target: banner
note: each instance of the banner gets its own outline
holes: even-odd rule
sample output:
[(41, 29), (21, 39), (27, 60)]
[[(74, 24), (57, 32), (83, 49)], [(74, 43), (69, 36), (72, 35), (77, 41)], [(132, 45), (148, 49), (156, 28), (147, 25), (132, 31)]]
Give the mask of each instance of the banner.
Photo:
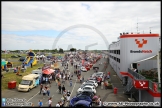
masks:
[(147, 80), (133, 80), (133, 84), (136, 89), (146, 89), (144, 90), (149, 89), (149, 81)]

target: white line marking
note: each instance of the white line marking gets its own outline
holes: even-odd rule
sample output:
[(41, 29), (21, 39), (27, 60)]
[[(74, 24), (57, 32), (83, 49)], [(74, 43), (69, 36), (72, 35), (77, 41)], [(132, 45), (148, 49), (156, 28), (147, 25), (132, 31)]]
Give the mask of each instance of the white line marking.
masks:
[(59, 90), (58, 88), (56, 92)]
[(33, 96), (27, 101), (27, 102), (34, 98), (37, 94), (41, 92), (39, 92)]
[[(77, 78), (75, 82), (75, 83), (71, 92), (70, 96), (70, 98), (72, 94), (77, 81)], [(67, 101), (65, 107), (66, 107), (68, 103)]]

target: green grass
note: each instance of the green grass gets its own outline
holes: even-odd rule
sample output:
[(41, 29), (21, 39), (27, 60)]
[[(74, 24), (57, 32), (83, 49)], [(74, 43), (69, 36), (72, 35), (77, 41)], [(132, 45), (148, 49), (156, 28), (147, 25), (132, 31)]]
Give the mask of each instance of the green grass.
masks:
[(18, 85), (22, 78), (22, 77), (31, 73), (33, 69), (34, 70), (39, 68), (37, 67), (41, 67), (44, 65), (42, 64), (38, 64), (34, 66), (33, 67), (33, 68), (28, 67), (26, 71), (24, 73), (22, 72), (19, 73), (23, 76), (20, 76), (19, 76), (12, 72), (9, 72), (2, 75), (4, 75), (4, 79), (3, 77), (2, 79), (1, 82), (2, 80), (1, 85), (1, 89), (2, 91), (8, 89), (8, 82), (11, 81), (16, 81), (17, 82), (17, 86)]
[[(4, 76), (1, 81), (2, 81), (1, 84), (1, 89), (2, 91), (8, 89), (8, 82), (11, 81), (16, 81), (17, 82), (17, 86), (18, 85), (22, 78), (24, 76), (30, 74), (32, 70), (38, 69), (38, 67), (42, 67), (44, 65), (42, 64), (35, 64), (37, 65), (33, 66), (33, 68), (28, 67), (26, 71), (24, 73), (20, 72), (20, 73), (22, 76), (17, 76), (15, 73), (11, 72), (7, 72), (6, 74), (6, 72), (3, 74)], [(1, 58), (2, 58), (6, 60), (10, 60), (12, 63), (12, 60), (14, 60), (13, 64), (14, 68), (15, 66), (19, 66), (23, 63), (17, 60), (20, 58), (11, 58), (12, 55), (15, 55), (13, 54), (8, 54), (4, 55), (6, 54), (1, 54)], [(60, 54), (60, 55), (57, 53), (58, 54), (53, 54), (53, 56), (60, 56), (64, 56), (66, 54)], [(22, 56), (26, 56), (26, 54), (19, 54)]]

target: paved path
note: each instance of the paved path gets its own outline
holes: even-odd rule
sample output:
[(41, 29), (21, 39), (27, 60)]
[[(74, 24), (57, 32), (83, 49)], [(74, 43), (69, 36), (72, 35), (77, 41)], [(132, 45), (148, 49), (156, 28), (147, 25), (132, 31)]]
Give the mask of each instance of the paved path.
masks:
[[(33, 89), (29, 92), (19, 92), (15, 89), (9, 90), (5, 90), (7, 91), (2, 92), (2, 98), (21, 98), (19, 99), (25, 98), (27, 102), (32, 102), (36, 107), (38, 103), (39, 98), (40, 99), (42, 99), (42, 101), (43, 101), (43, 106), (48, 106), (48, 102), (47, 102), (49, 97), (46, 96), (44, 100), (43, 98), (43, 95), (39, 95), (39, 90), (40, 88), (38, 87)], [(95, 90), (97, 91), (97, 95), (100, 95), (102, 100), (102, 101), (111, 102), (115, 99), (117, 101), (118, 101), (117, 99), (121, 100), (123, 96), (117, 95), (114, 96), (113, 91), (113, 89), (103, 90), (102, 91), (100, 86)], [(57, 87), (55, 82), (52, 82), (50, 90), (50, 93), (51, 91), (50, 95), (52, 98), (52, 106), (55, 106), (57, 102), (61, 100), (62, 95), (58, 93), (58, 87)], [(71, 93), (71, 98), (76, 95), (76, 92), (78, 88), (79, 88), (81, 84), (77, 82), (76, 81), (77, 78), (75, 74), (72, 81), (73, 81), (73, 85), (71, 88), (68, 81), (67, 83), (66, 81), (65, 86), (66, 90), (70, 90), (72, 94)], [(91, 76), (90, 75), (94, 73), (94, 70), (91, 69), (90, 71), (86, 72), (82, 72), (82, 76), (83, 75), (85, 79), (87, 79)], [(105, 70), (104, 67), (104, 65), (99, 65), (99, 71), (105, 72), (107, 73), (110, 67), (110, 66), (107, 67), (109, 68)], [(69, 68), (70, 72), (74, 72), (74, 67), (70, 65), (69, 64)], [(103, 62), (107, 60), (103, 58), (99, 60), (96, 64), (97, 66), (100, 61)], [(126, 100), (124, 96), (123, 100)], [(68, 103), (65, 105), (68, 106)], [(62, 67), (61, 68), (62, 70)]]

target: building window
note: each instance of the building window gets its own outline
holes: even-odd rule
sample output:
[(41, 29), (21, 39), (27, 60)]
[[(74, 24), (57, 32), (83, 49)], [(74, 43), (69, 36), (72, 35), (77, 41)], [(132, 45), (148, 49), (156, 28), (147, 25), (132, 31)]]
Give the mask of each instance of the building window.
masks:
[(120, 64), (120, 60), (119, 58), (119, 62)]
[(120, 54), (120, 49), (119, 51), (119, 56)]

